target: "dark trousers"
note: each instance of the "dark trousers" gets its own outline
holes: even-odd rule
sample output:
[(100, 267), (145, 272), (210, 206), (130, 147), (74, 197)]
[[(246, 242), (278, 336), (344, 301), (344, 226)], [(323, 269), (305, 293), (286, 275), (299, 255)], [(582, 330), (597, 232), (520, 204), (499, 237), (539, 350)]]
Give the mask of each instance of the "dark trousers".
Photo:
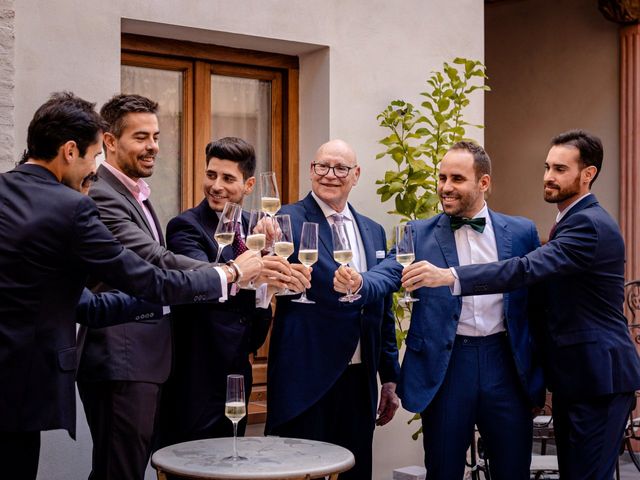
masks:
[(15, 480), (35, 480), (37, 475), (40, 449), (40, 431), (34, 432), (0, 432), (0, 477)]
[(299, 438), (329, 442), (347, 448), (355, 455), (355, 467), (339, 475), (341, 480), (371, 480), (372, 472), (372, 445), (374, 425), (368, 388), (366, 366), (359, 364), (349, 366), (327, 393), (310, 408), (295, 418), (279, 426), (273, 428), (272, 434), (284, 437)]
[(143, 480), (146, 468), (151, 452), (151, 444), (156, 422), (160, 391), (160, 385), (151, 383), (115, 381), (105, 382), (77, 382), (93, 441), (92, 470), (88, 480)]
[(464, 473), (466, 454), (474, 434), (474, 425), (478, 426), (489, 462), (493, 480), (528, 480), (532, 445), (532, 420), (531, 405), (519, 381), (506, 334), (497, 334), (486, 337), (457, 336), (443, 383), (433, 400), (422, 413), (423, 439), (428, 480), (462, 480)]
[(574, 401), (569, 401), (556, 394), (553, 395), (553, 421), (561, 480), (609, 480), (613, 478), (616, 462), (620, 451), (623, 434), (630, 410), (634, 402), (634, 393), (622, 393)]

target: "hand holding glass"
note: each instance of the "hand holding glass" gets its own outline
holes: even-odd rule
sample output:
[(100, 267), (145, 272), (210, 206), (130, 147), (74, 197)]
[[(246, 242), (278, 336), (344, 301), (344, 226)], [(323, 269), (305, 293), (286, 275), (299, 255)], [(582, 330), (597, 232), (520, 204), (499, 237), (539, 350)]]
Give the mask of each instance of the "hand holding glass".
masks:
[[(298, 259), (304, 266), (308, 268), (318, 261), (318, 223), (304, 222), (302, 228), (300, 244), (298, 254)], [(305, 288), (300, 298), (292, 300), (292, 302), (310, 304), (315, 304), (315, 302), (307, 298)]]
[(244, 379), (243, 375), (227, 375), (227, 387), (225, 407), (225, 416), (232, 421), (234, 430), (233, 449), (233, 455), (228, 457), (223, 458), (223, 460), (236, 461), (243, 461), (248, 459), (238, 455), (237, 446), (237, 426), (241, 419), (245, 417), (246, 413), (245, 395), (244, 388)]
[[(251, 250), (257, 252), (264, 250), (266, 242), (266, 233), (259, 233), (255, 231), (256, 227), (263, 219), (267, 217), (266, 213), (260, 210), (251, 210), (248, 232), (245, 242), (246, 246)], [(257, 286), (255, 286), (253, 279), (245, 289), (250, 290), (255, 290)]]
[(215, 264), (219, 263), (222, 250), (227, 246), (232, 244), (235, 236), (236, 226), (240, 220), (242, 210), (240, 205), (228, 201), (225, 205), (214, 234), (214, 238), (218, 244), (218, 249)]
[[(396, 243), (396, 260), (404, 267), (406, 267), (415, 261), (415, 255), (413, 241), (412, 228), (410, 224), (402, 224), (395, 227)], [(419, 300), (411, 296), (411, 293), (405, 290), (404, 296), (398, 302), (402, 305), (406, 305), (414, 302), (418, 302)]]
[[(334, 260), (341, 265), (345, 266), (352, 260), (353, 254), (347, 232), (345, 222), (331, 224), (331, 228), (334, 250), (333, 252)], [(350, 303), (361, 298), (361, 294), (353, 294), (349, 288), (346, 295), (339, 297), (339, 301)]]

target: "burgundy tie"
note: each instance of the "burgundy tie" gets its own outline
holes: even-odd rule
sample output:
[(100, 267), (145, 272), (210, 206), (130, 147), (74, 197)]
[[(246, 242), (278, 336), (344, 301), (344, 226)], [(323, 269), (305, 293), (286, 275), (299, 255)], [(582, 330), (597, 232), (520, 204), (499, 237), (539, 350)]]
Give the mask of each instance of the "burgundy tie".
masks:
[(555, 222), (551, 229), (549, 233), (548, 240), (551, 240), (555, 234), (557, 227), (558, 223), (556, 222)]
[(236, 258), (249, 249), (244, 242), (241, 235), (240, 226), (239, 222), (235, 222), (235, 233), (234, 240), (232, 244), (233, 254), (234, 252), (234, 258)]

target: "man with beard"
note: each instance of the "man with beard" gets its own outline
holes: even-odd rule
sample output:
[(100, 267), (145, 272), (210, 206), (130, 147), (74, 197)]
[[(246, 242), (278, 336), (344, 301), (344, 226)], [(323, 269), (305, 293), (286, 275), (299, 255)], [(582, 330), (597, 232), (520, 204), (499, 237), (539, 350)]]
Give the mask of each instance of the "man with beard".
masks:
[[(404, 408), (421, 414), (427, 475), (429, 480), (461, 479), (464, 474), (466, 455), (477, 425), (484, 441), (492, 478), (499, 480), (529, 480), (532, 440), (532, 408), (543, 403), (544, 391), (541, 370), (534, 360), (528, 324), (528, 292), (526, 288), (515, 289), (506, 294), (460, 298), (445, 287), (435, 290), (422, 289), (415, 292), (418, 303), (414, 302), (398, 390)], [(406, 268), (419, 269), (428, 262), (445, 267), (488, 262), (528, 253), (539, 245), (536, 229), (529, 219), (508, 216), (489, 210), (484, 197), (490, 186), (491, 161), (482, 147), (470, 142), (458, 142), (446, 153), (440, 165), (437, 190), (444, 212), (432, 218), (412, 222), (416, 263)], [(381, 264), (361, 276), (342, 268), (336, 275), (334, 284), (337, 290), (345, 291), (350, 279), (366, 301), (399, 288), (403, 268), (396, 260), (395, 249)]]
[(460, 295), (483, 295), (506, 291), (543, 281), (547, 300), (542, 335), (543, 363), (549, 388), (553, 393), (553, 417), (560, 472), (562, 480), (603, 479), (612, 478), (628, 413), (634, 401), (634, 391), (640, 387), (640, 360), (630, 337), (623, 312), (624, 276), (624, 243), (617, 224), (600, 205), (590, 189), (601, 169), (603, 157), (602, 145), (599, 139), (585, 131), (573, 130), (555, 137), (545, 163), (544, 190), (545, 201), (557, 204), (559, 212), (548, 243), (529, 254), (495, 263), (458, 267), (454, 271), (423, 264), (422, 269), (406, 268), (403, 275), (403, 285), (411, 290), (424, 286), (438, 287), (449, 285)]
[[(93, 440), (93, 447), (91, 479), (142, 480), (150, 454), (152, 438), (156, 422), (161, 386), (168, 377), (171, 365), (171, 327), (167, 317), (125, 326), (115, 326), (103, 329), (80, 328), (78, 340), (82, 350), (78, 370), (78, 386)], [(147, 261), (159, 267), (182, 270), (209, 269), (211, 264), (173, 253), (165, 248), (162, 230), (149, 199), (150, 189), (143, 179), (152, 175), (158, 151), (159, 131), (156, 102), (141, 95), (115, 95), (102, 108), (100, 113), (109, 126), (103, 138), (106, 161), (97, 170), (98, 180), (89, 191), (90, 197), (96, 202), (102, 221), (122, 244)], [(227, 280), (240, 277), (232, 266), (226, 265), (219, 269), (223, 302), (227, 297)], [(246, 268), (245, 261), (253, 261), (248, 252), (236, 259), (240, 272)], [(109, 288), (101, 284), (99, 290)]]

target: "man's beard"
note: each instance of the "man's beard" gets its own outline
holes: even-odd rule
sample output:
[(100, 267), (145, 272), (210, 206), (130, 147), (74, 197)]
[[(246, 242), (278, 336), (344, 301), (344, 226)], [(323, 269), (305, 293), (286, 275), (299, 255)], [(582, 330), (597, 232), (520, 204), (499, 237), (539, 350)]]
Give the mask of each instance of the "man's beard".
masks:
[(555, 184), (545, 184), (545, 188), (552, 187), (552, 191), (549, 195), (545, 190), (544, 195), (544, 200), (549, 203), (559, 203), (563, 202), (568, 199), (579, 194), (580, 190), (580, 178), (577, 176), (573, 184), (566, 188), (560, 188)]

